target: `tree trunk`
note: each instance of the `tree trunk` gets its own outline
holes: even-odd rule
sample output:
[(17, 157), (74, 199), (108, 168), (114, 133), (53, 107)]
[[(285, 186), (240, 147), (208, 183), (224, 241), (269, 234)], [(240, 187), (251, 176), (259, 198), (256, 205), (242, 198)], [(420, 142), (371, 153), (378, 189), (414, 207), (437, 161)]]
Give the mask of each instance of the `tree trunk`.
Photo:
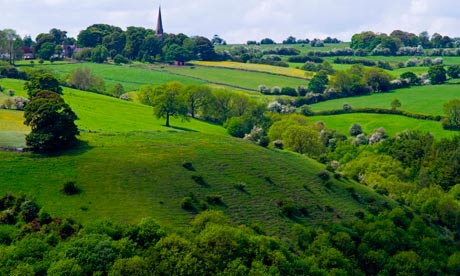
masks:
[(169, 113), (166, 113), (166, 127), (170, 127), (169, 118), (170, 117)]

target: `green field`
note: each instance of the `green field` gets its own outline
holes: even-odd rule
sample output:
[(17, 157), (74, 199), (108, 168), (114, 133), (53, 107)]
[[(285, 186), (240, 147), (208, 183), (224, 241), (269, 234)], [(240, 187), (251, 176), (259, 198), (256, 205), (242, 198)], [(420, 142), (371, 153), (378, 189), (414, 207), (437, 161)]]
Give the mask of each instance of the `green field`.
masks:
[(206, 82), (190, 78), (167, 74), (141, 67), (103, 64), (87, 63), (68, 63), (66, 64), (59, 64), (53, 65), (49, 64), (43, 65), (35, 65), (35, 68), (48, 68), (59, 75), (64, 78), (78, 68), (86, 67), (90, 69), (95, 75), (103, 78), (106, 84), (106, 87), (108, 91), (117, 83), (121, 83), (124, 87), (126, 91), (132, 91), (137, 90), (140, 86), (148, 84), (163, 84), (168, 82), (177, 81), (186, 84), (203, 84)]
[(292, 87), (294, 88), (300, 85), (306, 86), (308, 81), (295, 78), (293, 78), (257, 72), (250, 72), (238, 70), (222, 68), (213, 68), (200, 66), (196, 67), (163, 67), (165, 71), (173, 73), (207, 80), (216, 83), (228, 84), (231, 85), (248, 89), (257, 90), (259, 85), (265, 85), (271, 87), (275, 86), (284, 87)]
[(453, 131), (448, 131), (443, 129), (440, 122), (420, 120), (394, 115), (364, 114), (357, 113), (353, 114), (348, 114), (329, 116), (315, 116), (311, 117), (311, 121), (324, 121), (328, 129), (334, 129), (346, 135), (349, 135), (349, 129), (352, 124), (358, 123), (362, 126), (363, 130), (366, 134), (371, 134), (376, 128), (384, 127), (387, 133), (391, 138), (396, 134), (405, 130), (417, 130), (432, 133), (436, 139), (447, 138), (460, 134), (460, 133)]
[(394, 92), (386, 93), (379, 93), (366, 96), (338, 99), (324, 102), (312, 105), (312, 109), (315, 111), (339, 109), (342, 109), (344, 103), (348, 103), (355, 108), (373, 107), (386, 108), (391, 108), (390, 104), (392, 100), (397, 99), (401, 101), (402, 105), (400, 109), (418, 113), (441, 115), (443, 114), (443, 104), (454, 98), (460, 98), (460, 86), (456, 85), (447, 85), (425, 86), (419, 86), (406, 89), (401, 89)]

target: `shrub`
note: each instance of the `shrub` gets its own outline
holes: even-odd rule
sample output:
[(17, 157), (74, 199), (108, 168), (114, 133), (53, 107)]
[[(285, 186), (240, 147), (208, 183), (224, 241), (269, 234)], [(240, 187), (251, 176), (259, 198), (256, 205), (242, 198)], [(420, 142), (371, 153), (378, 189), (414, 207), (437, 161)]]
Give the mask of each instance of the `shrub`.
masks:
[(273, 141), (273, 146), (277, 149), (283, 150), (284, 146), (284, 144), (282, 140), (277, 140)]
[(129, 60), (123, 56), (119, 54), (117, 54), (114, 58), (113, 60), (115, 64), (119, 65), (120, 64), (125, 64), (129, 63)]
[(195, 171), (195, 169), (192, 164), (191, 162), (184, 162), (182, 165), (184, 168), (190, 171)]
[(70, 196), (71, 195), (75, 195), (80, 193), (81, 192), (79, 188), (77, 187), (75, 182), (74, 181), (70, 181), (65, 183), (64, 184), (62, 190), (63, 193)]
[(209, 186), (208, 185), (207, 183), (202, 176), (197, 175), (193, 175), (191, 176), (192, 180), (193, 180), (199, 185), (205, 187)]
[(363, 132), (362, 128), (360, 124), (354, 123), (351, 127), (350, 125), (349, 132), (351, 136), (356, 136), (363, 133)]
[(310, 116), (314, 114), (314, 112), (312, 111), (310, 106), (308, 105), (302, 105), (300, 109), (300, 113), (305, 116)]
[(330, 179), (330, 175), (328, 171), (320, 171), (317, 175), (318, 177), (324, 181), (328, 181)]
[(29, 102), (29, 100), (23, 97), (14, 97), (13, 99), (15, 106), (17, 110), (24, 110), (27, 105)]
[(298, 96), (298, 94), (296, 90), (296, 89), (289, 87), (283, 87), (281, 91), (282, 96), (283, 95), (292, 96)]
[(216, 194), (212, 195), (208, 195), (206, 196), (206, 200), (209, 204), (216, 205), (223, 205), (223, 203), (222, 196), (218, 195), (214, 195)]
[(238, 190), (242, 192), (246, 192), (246, 184), (244, 183), (237, 183), (239, 184), (235, 184), (234, 187)]
[(9, 210), (6, 210), (1, 213), (0, 214), (0, 224), (5, 224), (12, 225), (16, 223), (16, 219), (15, 214), (13, 210), (7, 209)]
[(9, 89), (8, 91), (8, 95), (11, 97), (15, 95), (15, 91), (13, 89)]
[(344, 111), (348, 112), (352, 110), (352, 109), (351, 105), (350, 105), (346, 103), (342, 105), (344, 106), (342, 107)]
[(21, 210), (20, 215), (24, 222), (28, 223), (38, 217), (39, 209), (38, 205), (35, 202), (31, 201), (26, 201), (22, 203), (20, 208)]
[(275, 95), (280, 95), (281, 93), (281, 88), (278, 86), (274, 86), (272, 89), (272, 93)]
[(184, 197), (181, 201), (181, 208), (188, 211), (195, 211), (196, 209), (194, 205), (193, 199), (191, 197), (187, 196), (188, 197)]
[(126, 94), (123, 94), (118, 98), (125, 101), (131, 101), (131, 100), (128, 94), (124, 93)]

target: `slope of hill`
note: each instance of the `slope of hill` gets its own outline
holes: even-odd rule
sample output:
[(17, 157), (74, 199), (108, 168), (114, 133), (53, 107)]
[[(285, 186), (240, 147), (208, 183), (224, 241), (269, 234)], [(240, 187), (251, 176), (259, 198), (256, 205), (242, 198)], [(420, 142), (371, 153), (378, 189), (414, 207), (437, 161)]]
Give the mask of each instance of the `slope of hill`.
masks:
[[(82, 132), (81, 137), (82, 143), (78, 149), (55, 156), (43, 156), (27, 153), (0, 152), (0, 167), (4, 168), (0, 173), (0, 193), (25, 193), (33, 197), (52, 214), (61, 217), (73, 217), (85, 223), (100, 217), (108, 217), (120, 222), (136, 222), (147, 216), (153, 216), (165, 225), (176, 226), (185, 225), (194, 214), (181, 208), (182, 199), (190, 197), (196, 209), (214, 208), (223, 210), (235, 221), (249, 224), (254, 223), (261, 224), (273, 233), (286, 230), (293, 220), (305, 224), (319, 224), (353, 217), (356, 212), (380, 209), (393, 204), (367, 188), (347, 180), (323, 180), (317, 175), (324, 170), (324, 166), (298, 154), (262, 148), (246, 141), (229, 137), (222, 127), (198, 121), (184, 122), (175, 119), (172, 123), (176, 128), (165, 128), (162, 121), (154, 118), (151, 108), (133, 103), (77, 90), (64, 89), (64, 97), (79, 117), (78, 124)], [(82, 190), (81, 194), (69, 198), (60, 191), (66, 182), (75, 182)], [(190, 161), (195, 171), (186, 170), (182, 165)], [(18, 116), (19, 112), (9, 111), (1, 114), (14, 114)], [(0, 121), (10, 121), (2, 116)], [(16, 91), (21, 95), (25, 91)]]

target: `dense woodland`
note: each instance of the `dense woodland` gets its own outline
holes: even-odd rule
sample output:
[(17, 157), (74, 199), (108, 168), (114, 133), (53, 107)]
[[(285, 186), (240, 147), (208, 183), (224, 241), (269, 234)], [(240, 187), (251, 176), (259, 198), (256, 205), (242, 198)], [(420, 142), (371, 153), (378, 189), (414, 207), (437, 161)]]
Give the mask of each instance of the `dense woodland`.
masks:
[[(309, 218), (310, 209), (294, 201), (278, 203), (279, 215), (292, 223), (285, 233), (270, 233), (261, 225), (241, 225), (231, 221), (221, 208), (223, 204), (220, 195), (210, 196), (204, 204), (192, 194), (183, 198), (181, 208), (195, 218), (185, 228), (169, 228), (161, 225), (153, 218), (145, 218), (133, 225), (118, 224), (107, 219), (98, 219), (84, 225), (74, 219), (54, 217), (36, 203), (32, 195), (5, 193), (0, 199), (0, 275), (459, 275), (460, 268), (460, 136), (439, 140), (430, 133), (407, 130), (390, 137), (383, 127), (366, 134), (359, 123), (351, 125), (348, 133), (341, 133), (316, 120), (310, 105), (321, 101), (381, 93), (414, 86), (443, 84), (460, 76), (460, 67), (429, 56), (458, 55), (458, 40), (436, 34), (430, 38), (426, 33), (416, 35), (396, 30), (389, 35), (366, 32), (354, 35), (349, 49), (315, 52), (302, 56), (298, 50), (284, 46), (261, 50), (254, 42), (215, 51), (214, 45), (226, 44), (218, 35), (212, 39), (169, 34), (159, 39), (152, 30), (130, 26), (126, 31), (109, 25), (93, 25), (80, 32), (77, 39), (67, 38), (65, 31), (54, 29), (48, 33), (38, 35), (35, 42), (29, 37), (22, 39), (9, 30), (0, 31), (0, 50), (8, 49), (7, 62), (0, 64), (0, 75), (7, 78), (24, 80), (28, 98), (16, 97), (2, 105), (7, 109), (24, 110), (25, 122), (32, 130), (25, 140), (37, 159), (66, 153), (67, 149), (81, 147), (75, 122), (79, 117), (64, 100), (62, 86), (111, 95), (124, 100), (132, 100), (120, 85), (108, 93), (101, 79), (87, 69), (78, 69), (63, 78), (44, 68), (14, 67), (15, 59), (25, 53), (33, 53), (45, 61), (70, 58), (98, 63), (163, 62), (183, 62), (194, 59), (205, 60), (228, 60), (286, 66), (279, 56), (290, 56), (290, 62), (300, 62), (304, 71), (315, 72), (305, 87), (275, 87), (259, 86), (259, 92), (271, 99), (266, 103), (242, 93), (200, 85), (188, 85), (177, 82), (140, 86), (136, 94), (140, 103), (151, 106), (156, 117), (164, 119), (166, 127), (174, 126), (172, 118), (191, 120), (197, 119), (225, 127), (229, 134), (270, 150), (294, 152), (315, 160), (324, 168), (316, 176), (330, 193), (335, 181), (345, 180), (368, 187), (386, 201), (381, 205), (374, 204), (375, 198), (363, 197), (352, 187), (346, 188), (351, 201), (367, 206), (354, 214), (354, 218), (307, 225), (303, 221)], [(388, 109), (376, 108), (358, 109), (345, 103), (342, 109), (326, 111), (332, 114), (350, 114), (357, 112), (398, 115), (439, 122), (445, 129), (456, 130), (460, 129), (460, 100), (444, 103), (444, 115), (421, 114), (399, 110), (402, 104), (396, 98)], [(411, 63), (425, 63), (429, 71), (421, 76), (409, 71), (396, 78), (387, 72), (395, 68), (388, 63), (364, 59), (368, 55), (407, 55), (416, 58), (402, 67), (412, 67)], [(81, 192), (74, 182), (66, 182), (60, 192), (68, 196), (77, 196)], [(297, 40), (290, 36), (283, 44), (309, 44), (321, 48), (322, 40)], [(324, 56), (346, 56), (335, 59), (334, 64), (352, 64), (348, 70), (335, 70)], [(246, 184), (241, 183), (235, 188), (245, 194)], [(261, 40), (260, 45), (274, 44), (272, 39)], [(194, 182), (205, 184), (203, 179), (196, 176)], [(326, 43), (339, 43), (336, 39), (328, 38)], [(191, 164), (184, 163), (184, 168), (194, 169)]]

